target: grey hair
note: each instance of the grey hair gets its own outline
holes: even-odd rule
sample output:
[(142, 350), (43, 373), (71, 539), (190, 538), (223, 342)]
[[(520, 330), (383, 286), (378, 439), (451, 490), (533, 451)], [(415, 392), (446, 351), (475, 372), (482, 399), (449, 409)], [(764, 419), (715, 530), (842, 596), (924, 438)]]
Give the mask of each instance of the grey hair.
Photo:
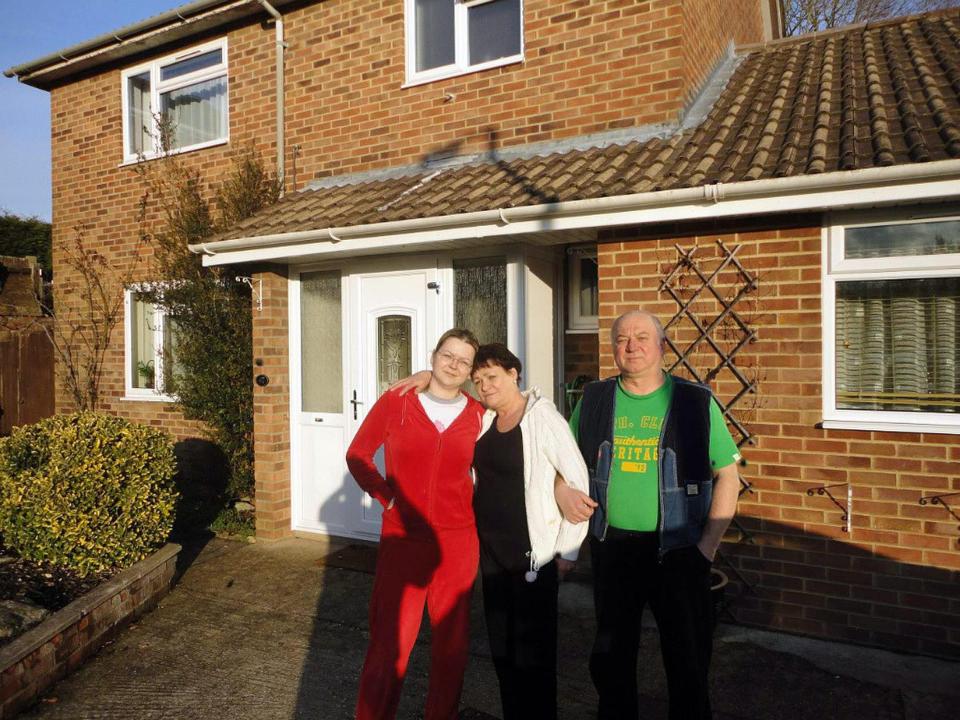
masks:
[(625, 312), (616, 318), (612, 324), (610, 334), (611, 344), (616, 345), (616, 336), (619, 324), (623, 320), (629, 317), (636, 316), (641, 316), (649, 318), (653, 324), (657, 333), (657, 338), (658, 344), (663, 344), (666, 340), (665, 330), (661, 321), (658, 316), (646, 310), (640, 309)]

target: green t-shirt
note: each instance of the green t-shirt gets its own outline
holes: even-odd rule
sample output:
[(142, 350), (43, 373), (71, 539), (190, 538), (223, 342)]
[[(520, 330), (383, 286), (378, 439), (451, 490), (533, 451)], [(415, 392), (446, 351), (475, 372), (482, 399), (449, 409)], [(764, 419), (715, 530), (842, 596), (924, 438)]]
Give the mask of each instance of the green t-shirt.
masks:
[[(658, 448), (663, 420), (672, 397), (673, 381), (670, 375), (665, 375), (666, 380), (660, 388), (647, 395), (636, 395), (628, 392), (618, 383), (615, 403), (614, 438), (610, 483), (607, 493), (608, 520), (611, 526), (633, 531), (651, 531), (657, 529), (659, 512), (659, 491)], [(710, 406), (710, 428), (709, 455), (713, 469), (725, 467), (739, 459), (738, 449), (730, 434), (716, 400), (712, 400)], [(570, 426), (575, 436), (578, 436), (580, 408), (579, 402), (570, 419)]]

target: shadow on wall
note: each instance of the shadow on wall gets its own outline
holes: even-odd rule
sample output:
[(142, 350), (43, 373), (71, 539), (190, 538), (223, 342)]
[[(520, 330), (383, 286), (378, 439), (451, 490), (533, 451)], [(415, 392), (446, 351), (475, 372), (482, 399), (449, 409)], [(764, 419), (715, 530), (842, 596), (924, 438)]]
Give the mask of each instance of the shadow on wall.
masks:
[(177, 465), (177, 473), (174, 479), (179, 496), (175, 512), (175, 519), (169, 540), (183, 546), (178, 558), (176, 578), (180, 577), (214, 535), (208, 528), (223, 507), (224, 497), (230, 476), (229, 462), (220, 448), (211, 441), (198, 438), (189, 438), (175, 443), (174, 449)]
[(757, 518), (739, 516), (738, 520), (748, 534), (740, 543), (725, 543), (722, 549), (724, 560), (717, 564), (730, 576), (729, 613), (737, 623), (898, 650), (960, 660), (960, 570), (913, 564), (889, 558), (857, 546), (856, 528), (851, 538), (818, 536), (785, 524)]

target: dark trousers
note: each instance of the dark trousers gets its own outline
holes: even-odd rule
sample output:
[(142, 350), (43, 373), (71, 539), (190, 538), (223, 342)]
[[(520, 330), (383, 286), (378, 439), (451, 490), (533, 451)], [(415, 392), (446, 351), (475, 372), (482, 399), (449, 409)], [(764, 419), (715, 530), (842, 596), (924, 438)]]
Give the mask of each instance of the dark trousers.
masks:
[(712, 647), (713, 611), (710, 595), (710, 563), (695, 546), (669, 551), (659, 561), (657, 534), (620, 531), (610, 527), (604, 542), (591, 538), (597, 634), (590, 662), (591, 675), (599, 695), (599, 720), (636, 720), (638, 716), (637, 664), (642, 612), (645, 604), (649, 603), (658, 627), (668, 688), (670, 720), (708, 720), (711, 716), (708, 692), (708, 673)]
[(498, 677), (504, 720), (557, 720), (556, 698), (557, 690), (557, 604), (558, 582), (556, 564), (552, 562), (540, 569), (535, 582), (527, 583), (522, 572), (504, 570), (481, 549), (481, 571), (483, 579), (484, 612), (493, 662)]

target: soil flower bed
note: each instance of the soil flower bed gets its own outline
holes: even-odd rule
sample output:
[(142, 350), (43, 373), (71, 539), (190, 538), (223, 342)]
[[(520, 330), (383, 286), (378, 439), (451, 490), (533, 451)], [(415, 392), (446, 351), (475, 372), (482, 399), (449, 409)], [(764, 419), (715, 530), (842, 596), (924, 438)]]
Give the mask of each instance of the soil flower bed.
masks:
[[(117, 571), (95, 572), (83, 577), (74, 571), (48, 563), (22, 559), (0, 546), (0, 602), (7, 601), (38, 608), (49, 613), (55, 612), (112, 577)], [(0, 638), (0, 646), (6, 644), (35, 623), (30, 623), (21, 627), (8, 629), (6, 636)]]

